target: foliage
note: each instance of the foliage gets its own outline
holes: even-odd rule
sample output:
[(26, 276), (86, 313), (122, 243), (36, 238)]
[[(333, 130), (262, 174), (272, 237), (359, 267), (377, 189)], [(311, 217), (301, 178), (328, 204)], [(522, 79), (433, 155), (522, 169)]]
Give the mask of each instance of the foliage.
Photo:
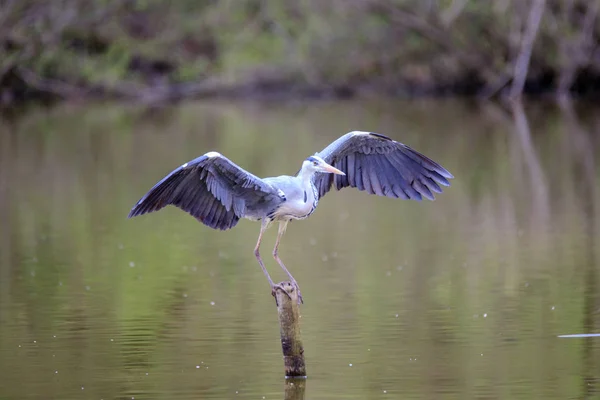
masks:
[[(325, 2), (320, 0), (214, 0), (169, 2), (165, 0), (110, 0), (87, 2), (68, 0), (45, 2), (38, 0), (7, 0), (0, 3), (0, 90), (3, 98), (19, 79), (40, 90), (64, 96), (83, 95), (97, 92), (137, 97), (148, 93), (147, 88), (178, 88), (177, 94), (203, 94), (204, 86), (183, 90), (182, 84), (195, 84), (211, 79), (223, 85), (257, 85), (269, 82), (318, 88), (322, 91), (343, 87), (403, 93), (464, 93), (491, 96), (505, 88), (520, 75), (526, 77), (524, 90), (533, 93), (552, 91), (587, 91), (581, 81), (589, 83), (587, 90), (596, 91), (600, 82), (600, 58), (596, 56), (600, 32), (597, 16), (599, 3), (579, 0), (494, 0), (482, 2), (477, 0), (333, 0)], [(533, 22), (536, 15), (542, 19), (538, 28)], [(519, 57), (530, 53), (520, 65)]]

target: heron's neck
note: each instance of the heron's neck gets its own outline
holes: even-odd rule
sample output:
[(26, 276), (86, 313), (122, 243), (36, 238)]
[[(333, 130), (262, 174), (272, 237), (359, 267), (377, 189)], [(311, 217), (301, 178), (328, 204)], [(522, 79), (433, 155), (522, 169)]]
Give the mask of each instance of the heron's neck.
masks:
[(315, 171), (308, 168), (302, 168), (298, 176), (302, 183), (302, 185), (306, 187), (311, 185), (312, 183), (313, 178), (316, 172)]

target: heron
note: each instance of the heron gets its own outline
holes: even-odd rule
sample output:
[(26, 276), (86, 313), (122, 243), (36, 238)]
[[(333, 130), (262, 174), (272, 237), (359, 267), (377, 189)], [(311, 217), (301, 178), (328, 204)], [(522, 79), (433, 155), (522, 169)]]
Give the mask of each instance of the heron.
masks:
[(280, 242), (290, 221), (305, 219), (312, 215), (322, 197), (335, 187), (337, 191), (349, 186), (379, 196), (420, 201), (424, 198), (434, 201), (434, 193), (442, 193), (441, 186), (450, 186), (449, 180), (454, 176), (439, 164), (408, 146), (379, 133), (359, 131), (352, 131), (334, 141), (321, 151), (305, 159), (299, 171), (293, 176), (284, 175), (274, 177), (260, 178), (240, 167), (223, 155), (215, 151), (211, 151), (178, 167), (157, 183), (134, 205), (129, 214), (129, 218), (160, 210), (167, 205), (173, 205), (189, 213), (200, 222), (213, 229), (226, 230), (234, 227), (243, 218), (261, 222), (260, 229), (254, 251), (256, 259), (268, 281), (274, 296), (277, 288), (284, 288), (273, 282), (260, 255), (260, 247), (264, 232), (274, 221), (279, 223), (278, 232), (272, 255), (275, 260), (287, 275), (298, 296), (298, 303), (303, 303), (299, 285), (278, 255)]

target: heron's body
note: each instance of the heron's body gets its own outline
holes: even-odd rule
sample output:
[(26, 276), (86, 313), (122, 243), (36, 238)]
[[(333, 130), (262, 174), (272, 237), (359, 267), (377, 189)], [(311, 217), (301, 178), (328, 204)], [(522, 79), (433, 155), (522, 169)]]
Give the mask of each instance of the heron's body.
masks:
[[(307, 173), (294, 176), (282, 176), (263, 179), (284, 196), (284, 200), (266, 213), (266, 218), (276, 221), (288, 221), (292, 219), (300, 220), (309, 217), (314, 211), (318, 204), (318, 194), (315, 186), (312, 180), (312, 174)], [(258, 213), (262, 214), (261, 209)]]
[(300, 171), (294, 176), (280, 176), (261, 179), (238, 166), (218, 152), (210, 152), (180, 166), (156, 184), (131, 210), (129, 217), (135, 216), (158, 210), (169, 204), (182, 208), (208, 227), (224, 230), (232, 228), (243, 218), (261, 221), (261, 228), (255, 251), (255, 255), (272, 288), (276, 286), (271, 279), (260, 256), (259, 249), (263, 233), (272, 221), (280, 221), (279, 231), (273, 255), (293, 283), (298, 288), (296, 281), (282, 263), (277, 254), (278, 245), (289, 221), (293, 219), (305, 219), (314, 212), (320, 199), (335, 185), (337, 190), (350, 186), (381, 196), (418, 200), (424, 197), (434, 200), (433, 192), (441, 193), (440, 184), (448, 187), (452, 175), (438, 164), (410, 148), (383, 135), (367, 132), (354, 131), (342, 136), (320, 152), (304, 160)]

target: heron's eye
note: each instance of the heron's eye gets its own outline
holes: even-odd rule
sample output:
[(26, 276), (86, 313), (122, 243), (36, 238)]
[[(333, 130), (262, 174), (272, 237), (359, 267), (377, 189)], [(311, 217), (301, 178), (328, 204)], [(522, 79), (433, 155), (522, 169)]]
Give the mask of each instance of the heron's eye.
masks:
[(317, 161), (313, 161), (313, 165), (316, 166), (318, 165), (318, 162)]

